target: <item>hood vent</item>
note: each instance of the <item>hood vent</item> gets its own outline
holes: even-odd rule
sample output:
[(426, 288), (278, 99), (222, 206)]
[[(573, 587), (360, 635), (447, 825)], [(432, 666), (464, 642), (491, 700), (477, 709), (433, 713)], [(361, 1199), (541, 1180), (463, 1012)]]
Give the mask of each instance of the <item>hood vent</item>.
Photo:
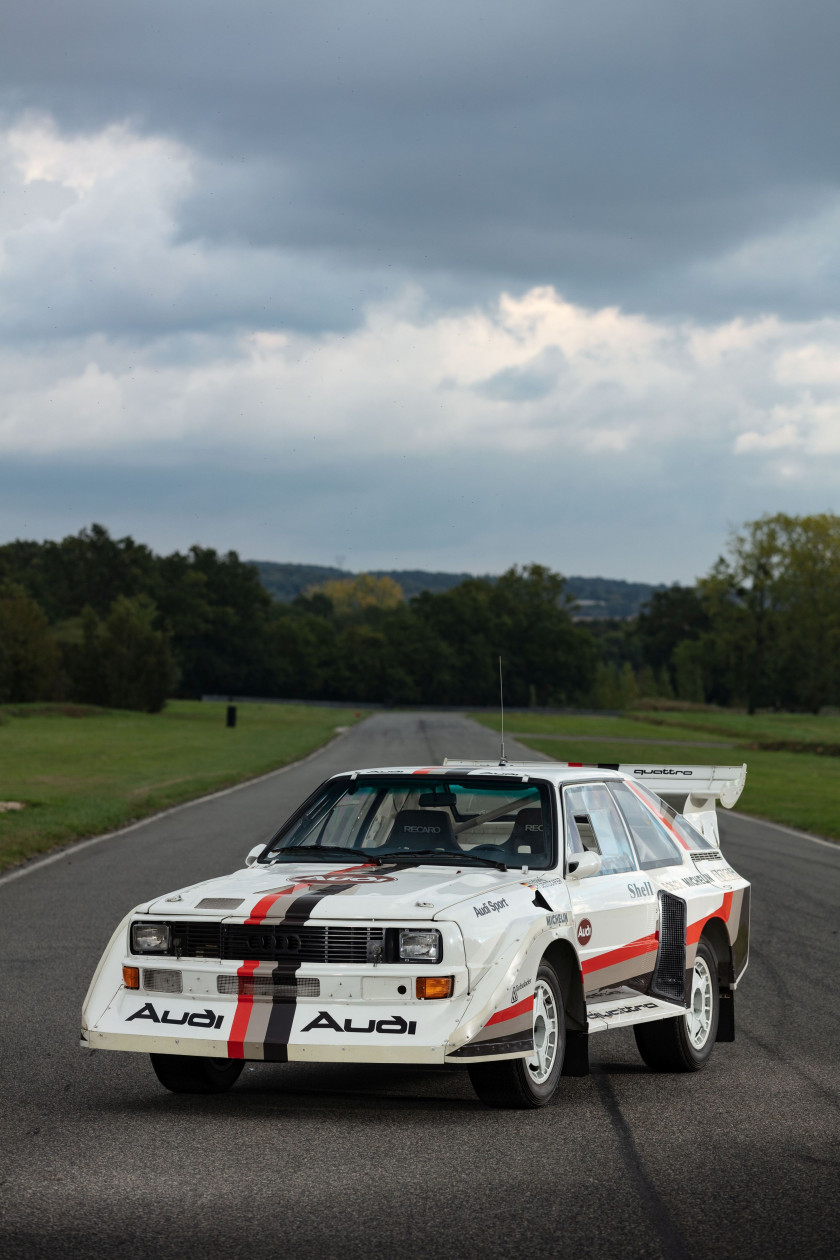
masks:
[(231, 911), (238, 909), (243, 903), (244, 898), (209, 897), (203, 899), (196, 904), (196, 909), (228, 910)]

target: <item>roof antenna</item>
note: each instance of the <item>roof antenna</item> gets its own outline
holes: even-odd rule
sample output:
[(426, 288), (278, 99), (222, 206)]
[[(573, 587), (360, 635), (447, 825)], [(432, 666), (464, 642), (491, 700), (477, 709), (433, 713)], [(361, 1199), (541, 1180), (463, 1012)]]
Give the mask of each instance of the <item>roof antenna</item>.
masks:
[(499, 659), (500, 700), (501, 714), (501, 739), (500, 758), (499, 765), (504, 766), (507, 764), (505, 755), (504, 734), (504, 709), (503, 686), (502, 659), (500, 654)]

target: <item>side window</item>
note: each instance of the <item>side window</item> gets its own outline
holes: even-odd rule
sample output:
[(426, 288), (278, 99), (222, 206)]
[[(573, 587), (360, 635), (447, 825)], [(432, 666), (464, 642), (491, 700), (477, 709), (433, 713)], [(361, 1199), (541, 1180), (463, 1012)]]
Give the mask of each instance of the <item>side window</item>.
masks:
[(657, 821), (630, 787), (620, 783), (611, 786), (631, 833), (641, 867), (644, 871), (681, 863), (681, 854), (677, 845), (668, 834), (664, 826)]
[(708, 840), (685, 818), (658, 796), (639, 783), (638, 789), (650, 803), (655, 813), (664, 823), (669, 824), (690, 849), (712, 850), (719, 846), (715, 843)]
[(603, 784), (588, 784), (565, 789), (564, 798), (567, 845), (568, 852), (573, 853), (589, 850), (600, 853), (602, 858), (601, 874), (619, 873), (636, 870), (636, 863), (619, 810), (609, 791)]

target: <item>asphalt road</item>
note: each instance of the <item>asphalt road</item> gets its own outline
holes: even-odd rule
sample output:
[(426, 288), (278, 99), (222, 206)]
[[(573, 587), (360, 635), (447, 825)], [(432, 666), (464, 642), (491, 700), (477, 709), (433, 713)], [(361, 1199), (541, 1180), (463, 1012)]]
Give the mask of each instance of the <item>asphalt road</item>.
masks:
[(79, 1012), (88, 981), (113, 928), (129, 907), (154, 894), (231, 869), (327, 774), (352, 766), (438, 761), (444, 756), (483, 756), (497, 751), (495, 735), (455, 715), (376, 715), (304, 764), (238, 791), (182, 810), (0, 885), (2, 1088), (0, 1092), (0, 1253), (5, 1257), (241, 1257), (513, 1257), (539, 1255), (658, 1257), (835, 1256), (840, 1250), (838, 1081), (838, 919), (840, 851), (731, 815), (723, 819), (724, 853), (754, 884), (751, 964), (736, 1000), (737, 1041), (716, 1047), (706, 1071), (690, 1076), (653, 1075), (641, 1065), (631, 1033), (617, 1031), (592, 1038), (595, 1072), (587, 1079), (565, 1079), (554, 1105), (535, 1113), (495, 1112), (480, 1106), (462, 1072), (287, 1064), (247, 1067), (232, 1093), (211, 1099), (170, 1095), (159, 1086), (145, 1056), (78, 1050)]

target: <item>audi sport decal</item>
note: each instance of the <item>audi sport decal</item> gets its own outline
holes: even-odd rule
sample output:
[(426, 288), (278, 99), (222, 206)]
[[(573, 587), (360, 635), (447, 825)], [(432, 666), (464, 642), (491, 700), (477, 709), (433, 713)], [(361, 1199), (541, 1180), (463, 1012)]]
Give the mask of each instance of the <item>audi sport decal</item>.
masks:
[(577, 929), (577, 939), (579, 943), (584, 946), (589, 944), (591, 940), (593, 932), (591, 921), (584, 917), (579, 923)]

